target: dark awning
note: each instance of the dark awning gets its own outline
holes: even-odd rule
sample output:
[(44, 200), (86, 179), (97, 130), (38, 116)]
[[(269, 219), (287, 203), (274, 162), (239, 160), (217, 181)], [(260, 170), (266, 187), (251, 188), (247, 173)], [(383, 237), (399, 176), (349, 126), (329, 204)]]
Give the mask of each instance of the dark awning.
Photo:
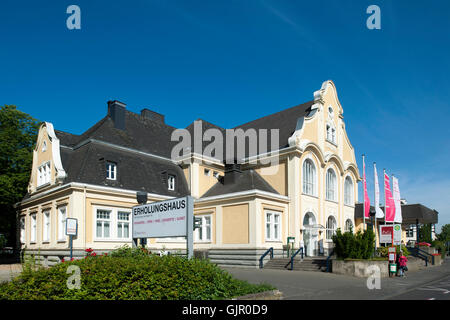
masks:
[[(407, 204), (405, 205), (401, 205), (402, 211), (402, 224), (416, 224), (417, 220), (419, 224), (438, 224), (438, 212), (425, 206), (421, 204)], [(363, 219), (363, 203), (357, 203), (355, 206), (355, 219)], [(384, 219), (377, 219), (377, 221), (384, 221)], [(381, 208), (384, 213), (384, 207), (381, 207)], [(371, 211), (375, 209), (371, 206)]]

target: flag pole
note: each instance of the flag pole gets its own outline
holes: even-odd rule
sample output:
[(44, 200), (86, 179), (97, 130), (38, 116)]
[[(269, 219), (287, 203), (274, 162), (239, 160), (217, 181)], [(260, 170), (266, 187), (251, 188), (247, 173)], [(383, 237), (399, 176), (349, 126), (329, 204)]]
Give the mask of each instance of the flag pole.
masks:
[[(375, 228), (375, 252), (377, 248), (377, 214), (376, 210), (379, 204), (375, 203), (374, 202), (375, 212), (375, 218), (374, 216), (375, 224), (374, 222)], [(376, 200), (377, 199), (376, 194), (376, 190), (375, 185), (374, 185), (374, 200)], [(375, 170), (376, 162), (373, 162), (374, 166), (374, 174), (376, 173)], [(375, 180), (374, 178), (374, 184), (375, 184)]]
[(363, 180), (364, 180), (363, 183), (363, 231), (365, 231), (365, 154), (362, 154), (363, 162)]

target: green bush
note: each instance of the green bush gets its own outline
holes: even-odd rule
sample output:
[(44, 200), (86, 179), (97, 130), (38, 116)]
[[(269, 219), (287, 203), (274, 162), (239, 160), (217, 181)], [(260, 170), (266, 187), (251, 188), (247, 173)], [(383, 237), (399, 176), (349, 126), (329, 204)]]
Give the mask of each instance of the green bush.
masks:
[[(388, 258), (388, 248), (390, 247), (378, 247), (377, 250), (377, 255), (384, 258)], [(396, 254), (399, 255), (401, 250), (404, 256), (409, 256), (410, 254), (409, 250), (404, 246), (403, 245), (400, 251), (400, 246), (396, 246)]]
[(446, 246), (444, 242), (437, 240), (436, 240), (431, 243), (432, 245), (432, 247), (436, 248), (441, 255), (442, 259), (445, 259), (446, 251)]
[(368, 259), (372, 258), (374, 251), (375, 240), (375, 236), (374, 232), (370, 229), (366, 229), (364, 232), (358, 231), (355, 235), (352, 230), (342, 233), (339, 228), (336, 233), (332, 238), (334, 245), (334, 250), (337, 257), (341, 259)]
[[(95, 256), (91, 252), (84, 259), (61, 263), (49, 268), (29, 268), (11, 282), (0, 285), (0, 299), (25, 300), (67, 299), (100, 300), (115, 300), (120, 299), (131, 300), (194, 299), (226, 299), (242, 295), (274, 289), (267, 284), (255, 285), (235, 279), (228, 273), (206, 260), (189, 259), (171, 255), (161, 257), (144, 252), (140, 249), (128, 249), (122, 248), (107, 255)], [(81, 282), (80, 289), (69, 289), (67, 285), (68, 278), (73, 274), (66, 274), (68, 267), (73, 265), (78, 266), (81, 272)]]

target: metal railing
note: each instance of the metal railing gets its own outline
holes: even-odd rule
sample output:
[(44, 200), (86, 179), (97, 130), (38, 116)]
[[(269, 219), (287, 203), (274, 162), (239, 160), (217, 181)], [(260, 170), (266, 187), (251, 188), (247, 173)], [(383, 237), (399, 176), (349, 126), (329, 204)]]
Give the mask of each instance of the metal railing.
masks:
[(267, 255), (268, 254), (270, 253), (270, 259), (273, 259), (273, 247), (270, 248), (260, 257), (259, 262), (259, 268), (263, 268), (264, 264), (263, 265), (263, 260)]
[(289, 263), (285, 265), (285, 269), (289, 264), (290, 266), (289, 270), (293, 270), (294, 260), (294, 259), (297, 254), (301, 253), (301, 261), (302, 259), (303, 261), (304, 253), (303, 247), (299, 248), (291, 257)]
[(333, 248), (328, 256), (326, 260), (326, 268), (325, 272), (330, 272), (330, 262), (331, 258), (334, 254), (334, 248)]
[(416, 247), (412, 247), (408, 248), (413, 256), (419, 257), (425, 261), (426, 266), (428, 266), (429, 257), (431, 257), (431, 262), (433, 266), (435, 263), (435, 259), (433, 255), (427, 252)]

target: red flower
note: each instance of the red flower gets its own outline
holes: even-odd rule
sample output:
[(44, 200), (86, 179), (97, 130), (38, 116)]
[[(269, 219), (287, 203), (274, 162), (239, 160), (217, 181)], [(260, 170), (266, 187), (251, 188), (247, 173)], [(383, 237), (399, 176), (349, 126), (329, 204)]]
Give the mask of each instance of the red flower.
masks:
[(70, 261), (74, 261), (74, 257), (73, 259), (72, 257)]
[(64, 263), (65, 262), (64, 258), (60, 260), (62, 261), (60, 262)]
[(96, 253), (94, 252), (90, 255), (92, 256), (96, 256)]
[(109, 254), (105, 253), (104, 252), (104, 256), (107, 256)]
[(89, 253), (93, 251), (93, 249), (91, 248), (89, 248), (84, 251), (88, 253)]

